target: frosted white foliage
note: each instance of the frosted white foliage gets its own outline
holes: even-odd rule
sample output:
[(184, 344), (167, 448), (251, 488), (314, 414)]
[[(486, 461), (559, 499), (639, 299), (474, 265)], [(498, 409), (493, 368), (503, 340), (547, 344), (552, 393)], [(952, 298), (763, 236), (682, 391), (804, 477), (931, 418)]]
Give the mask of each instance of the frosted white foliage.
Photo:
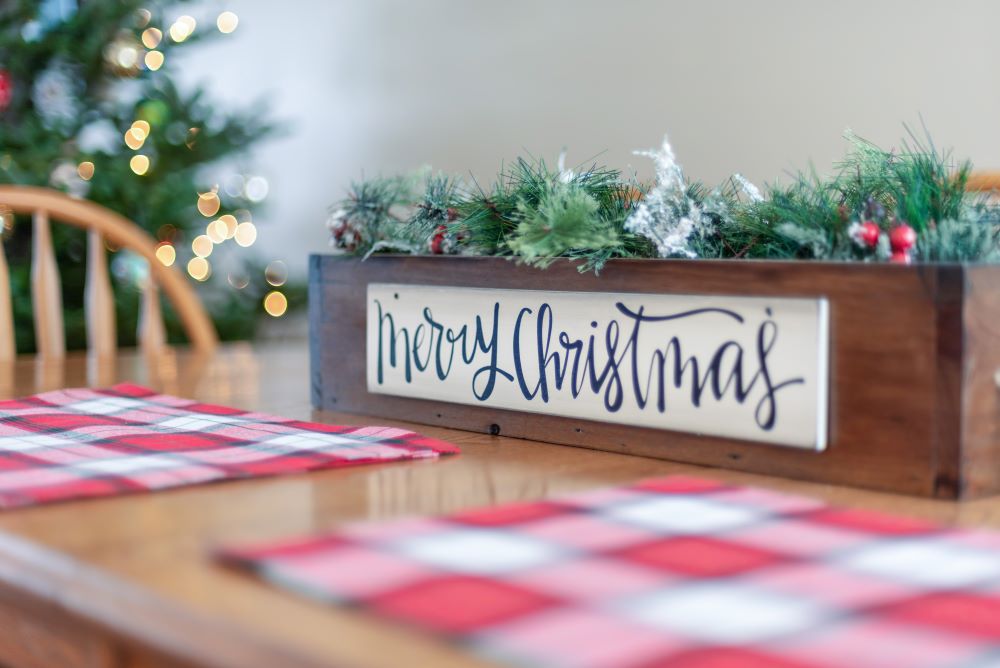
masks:
[(635, 155), (650, 157), (655, 163), (656, 184), (627, 219), (625, 226), (628, 231), (648, 238), (655, 243), (660, 257), (697, 257), (697, 253), (691, 248), (691, 239), (705, 230), (710, 223), (701, 206), (689, 196), (683, 170), (677, 162), (667, 136), (658, 150), (635, 151)]
[(892, 254), (891, 245), (889, 235), (884, 231), (880, 233), (876, 247), (876, 256), (882, 260), (888, 260)]
[(570, 183), (577, 177), (573, 170), (567, 169), (565, 165), (566, 155), (566, 151), (564, 150), (559, 154), (557, 165), (559, 182), (566, 184)]
[(863, 237), (863, 231), (864, 229), (860, 222), (854, 221), (847, 227), (847, 235), (855, 244), (857, 246), (862, 249), (867, 248), (867, 244)]
[(734, 173), (732, 177), (739, 189), (747, 198), (750, 202), (758, 202), (763, 201), (764, 197), (758, 187), (752, 183), (741, 174), (739, 173)]

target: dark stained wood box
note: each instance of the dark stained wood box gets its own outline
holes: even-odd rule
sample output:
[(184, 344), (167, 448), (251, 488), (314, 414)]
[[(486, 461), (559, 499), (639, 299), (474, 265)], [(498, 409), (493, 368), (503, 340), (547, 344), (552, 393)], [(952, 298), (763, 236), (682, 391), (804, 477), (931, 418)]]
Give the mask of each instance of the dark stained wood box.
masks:
[[(718, 260), (614, 260), (599, 275), (580, 273), (571, 261), (558, 261), (544, 271), (519, 265), (502, 258), (378, 256), (366, 260), (332, 255), (313, 255), (310, 259), (309, 292), (312, 398), (314, 407), (577, 446), (802, 479), (944, 498), (968, 498), (1000, 493), (1000, 394), (996, 375), (1000, 366), (1000, 267), (983, 265), (912, 265)], [(369, 282), (519, 289), (827, 298), (830, 307), (829, 432), (827, 450), (816, 452), (721, 438), (515, 411), (373, 394), (366, 390), (366, 290)]]

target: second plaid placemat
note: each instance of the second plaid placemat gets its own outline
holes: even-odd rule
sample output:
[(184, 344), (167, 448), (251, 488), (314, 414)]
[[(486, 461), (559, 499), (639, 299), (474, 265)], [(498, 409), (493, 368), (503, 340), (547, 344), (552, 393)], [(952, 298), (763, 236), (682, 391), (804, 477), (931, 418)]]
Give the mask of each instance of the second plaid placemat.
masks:
[(354, 525), (324, 536), (223, 553), (223, 558), (282, 586), (326, 602), (346, 604), (441, 635), (487, 657), (519, 665), (600, 668), (707, 667), (1000, 667), (1000, 534), (946, 530), (920, 522), (868, 512), (831, 508), (815, 500), (696, 479), (668, 478), (535, 503), (511, 505), (437, 518)]

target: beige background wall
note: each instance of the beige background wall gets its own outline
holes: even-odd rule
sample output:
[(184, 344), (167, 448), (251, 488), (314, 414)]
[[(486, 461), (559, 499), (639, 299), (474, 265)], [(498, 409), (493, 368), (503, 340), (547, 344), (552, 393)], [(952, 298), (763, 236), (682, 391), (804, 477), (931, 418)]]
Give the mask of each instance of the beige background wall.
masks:
[(714, 183), (736, 169), (760, 184), (811, 162), (824, 173), (845, 149), (841, 136), (846, 127), (885, 146), (897, 145), (907, 123), (919, 128), (921, 114), (935, 141), (984, 167), (1000, 167), (1000, 4), (994, 0), (702, 1), (606, 0), (237, 0), (206, 4), (206, 12), (230, 8), (241, 16), (237, 33), (194, 51), (184, 64), (188, 79), (209, 82), (219, 98), (249, 104), (262, 95), (288, 124), (288, 134), (262, 148), (254, 162), (271, 183), (269, 207), (260, 224), (260, 249), (270, 258), (280, 257), (302, 272), (307, 252), (326, 250), (325, 209), (358, 175), (409, 169), (429, 163), (439, 169), (490, 178), (501, 160), (526, 152), (553, 159), (566, 146), (571, 164), (596, 156), (609, 165), (650, 175), (647, 160), (630, 155), (633, 149), (654, 146), (667, 131), (689, 175)]

